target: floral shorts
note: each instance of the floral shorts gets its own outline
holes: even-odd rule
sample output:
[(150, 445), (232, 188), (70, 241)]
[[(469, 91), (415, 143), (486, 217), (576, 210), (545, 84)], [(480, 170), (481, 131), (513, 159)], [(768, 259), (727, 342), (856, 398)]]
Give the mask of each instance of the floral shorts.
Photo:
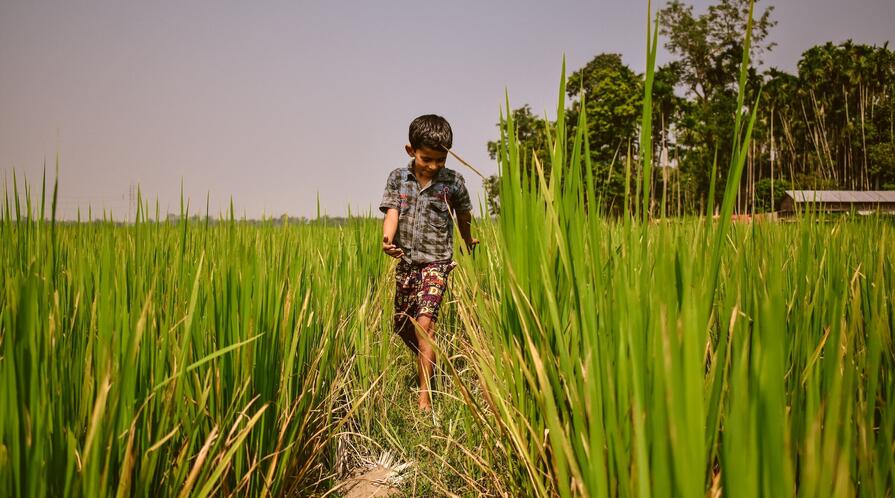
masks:
[(423, 264), (409, 263), (403, 260), (398, 263), (395, 274), (396, 278), (395, 309), (394, 322), (395, 330), (399, 331), (406, 326), (409, 318), (415, 319), (420, 316), (429, 316), (433, 322), (437, 321), (442, 298), (447, 287), (448, 273), (456, 267), (456, 263), (452, 261)]

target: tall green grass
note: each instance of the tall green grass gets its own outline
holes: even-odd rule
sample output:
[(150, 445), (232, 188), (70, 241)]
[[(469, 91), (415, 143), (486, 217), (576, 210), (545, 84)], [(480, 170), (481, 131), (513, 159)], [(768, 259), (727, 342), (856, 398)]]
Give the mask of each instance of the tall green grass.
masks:
[(197, 496), (306, 494), (331, 478), (337, 457), (334, 435), (346, 413), (348, 385), (373, 372), (353, 373), (354, 358), (368, 337), (379, 334), (382, 295), (379, 283), (387, 266), (373, 243), (379, 228), (370, 220), (354, 220), (341, 227), (250, 225), (232, 219), (189, 223), (186, 204), (179, 223), (149, 220), (149, 204), (141, 200), (134, 222), (123, 226), (107, 221), (65, 225), (44, 217), (44, 194), (37, 209), (27, 184), (21, 193), (16, 178), (3, 206), (0, 271), (0, 494), (7, 496)]
[[(821, 223), (810, 217), (793, 224), (730, 225), (732, 207), (748, 150), (757, 102), (735, 117), (735, 145), (719, 222), (702, 219), (656, 223), (650, 216), (651, 156), (649, 91), (656, 47), (655, 30), (649, 30), (645, 104), (637, 176), (642, 179), (640, 216), (608, 221), (587, 207), (593, 191), (585, 149), (586, 117), (582, 112), (575, 136), (567, 137), (563, 102), (565, 75), (561, 80), (549, 179), (534, 159), (519, 148), (508, 102), (499, 147), (501, 213), (477, 260), (466, 259), (459, 274), (460, 314), (470, 336), (472, 358), (485, 402), (467, 401), (485, 431), (497, 433), (515, 467), (500, 488), (518, 496), (775, 496), (890, 496), (895, 485), (895, 348), (892, 331), (895, 326), (895, 235), (891, 221)], [(750, 48), (747, 34), (740, 80), (739, 109), (743, 109)]]

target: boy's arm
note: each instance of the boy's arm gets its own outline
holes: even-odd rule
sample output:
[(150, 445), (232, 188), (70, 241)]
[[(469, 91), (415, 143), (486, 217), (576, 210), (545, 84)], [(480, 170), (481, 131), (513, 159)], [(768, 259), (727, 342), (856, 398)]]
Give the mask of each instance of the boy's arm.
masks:
[(471, 232), (471, 228), (472, 214), (470, 210), (465, 212), (457, 212), (456, 215), (459, 232), (465, 243), (468, 251), (469, 249), (470, 253), (479, 242), (478, 239), (473, 238)]
[(403, 251), (393, 243), (397, 229), (399, 217), (399, 213), (398, 209), (400, 205), (399, 188), (396, 171), (389, 175), (379, 208), (385, 215), (383, 226), (383, 231), (382, 250), (387, 254), (395, 258), (399, 258), (403, 256)]
[(472, 206), (468, 191), (465, 185), (465, 181), (461, 175), (458, 175), (457, 182), (452, 200), (452, 204), (456, 214), (458, 229), (466, 245), (467, 250), (471, 252), (479, 242), (477, 239), (473, 238), (471, 234)]
[(382, 248), (385, 253), (395, 258), (399, 258), (403, 256), (403, 251), (393, 243), (394, 237), (397, 230), (399, 215), (398, 209), (394, 208), (387, 209), (383, 224), (383, 235)]

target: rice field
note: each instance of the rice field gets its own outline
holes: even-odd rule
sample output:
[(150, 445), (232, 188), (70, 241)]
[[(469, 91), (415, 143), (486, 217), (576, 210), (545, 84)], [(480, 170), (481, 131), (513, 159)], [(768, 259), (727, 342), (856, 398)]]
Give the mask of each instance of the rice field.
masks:
[(322, 476), (333, 456), (328, 441), (338, 428), (341, 390), (350, 374), (352, 353), (373, 335), (382, 307), (379, 285), (386, 264), (367, 241), (376, 237), (377, 227), (364, 220), (339, 228), (250, 226), (233, 221), (210, 224), (138, 222), (125, 226), (102, 222), (62, 225), (32, 220), (14, 221), (4, 215), (0, 303), (3, 393), (0, 420), (0, 482), (5, 496), (68, 496), (257, 495), (298, 492)]
[(888, 221), (737, 225), (723, 241), (716, 285), (710, 280), (714, 226), (698, 219), (647, 225), (613, 222), (588, 214), (563, 192), (549, 204), (545, 192), (521, 188), (519, 197), (504, 196), (504, 215), (477, 227), (485, 242), (475, 258), (463, 256), (439, 335), (443, 351), (434, 421), (413, 412), (411, 358), (389, 333), (389, 262), (378, 253), (378, 221), (360, 218), (344, 226), (255, 226), (235, 221), (54, 224), (50, 221), (3, 219), (0, 358), (0, 482), (6, 496), (110, 496), (305, 495), (322, 493), (336, 484), (344, 440), (353, 441), (354, 454), (376, 455), (386, 449), (415, 464), (419, 494), (530, 496), (693, 496), (723, 490), (723, 496), (890, 496), (895, 476), (895, 346), (892, 341), (895, 304), (895, 232)]
[(471, 342), (470, 355), (483, 395), (468, 402), (487, 432), (499, 440), (514, 468), (501, 483), (507, 496), (812, 496), (890, 496), (895, 482), (895, 346), (892, 333), (895, 323), (895, 225), (887, 219), (825, 222), (810, 215), (797, 223), (734, 225), (719, 237), (720, 224), (702, 219), (664, 220), (649, 224), (608, 221), (587, 211), (581, 189), (571, 180), (564, 189), (521, 177), (502, 193), (502, 214), (490, 229), (492, 244), (460, 273), (460, 314)]
[[(501, 215), (478, 218), (474, 230), (483, 243), (474, 255), (460, 254), (437, 334), (439, 357), (433, 413), (425, 415), (415, 410), (415, 370), (411, 356), (391, 331), (392, 261), (380, 252), (380, 220), (358, 216), (341, 225), (252, 223), (228, 217), (191, 220), (187, 202), (178, 221), (163, 220), (142, 198), (135, 219), (63, 223), (55, 221), (56, 187), (7, 184), (0, 226), (0, 492), (4, 496), (339, 496), (347, 492), (345, 477), (385, 454), (401, 465), (390, 481), (396, 493), (407, 496), (659, 497), (663, 496), (892, 497), (895, 484), (895, 223), (885, 218), (825, 220), (808, 212), (792, 223), (730, 224), (735, 187), (725, 192), (720, 219), (650, 217), (651, 155), (629, 153), (625, 164), (632, 192), (623, 216), (613, 220), (590, 208), (596, 188), (588, 161), (585, 114), (570, 137), (563, 114), (564, 76), (555, 128), (550, 130), (552, 175), (546, 175), (534, 157), (517, 146), (512, 119), (503, 120), (499, 159)], [(737, 149), (728, 173), (738, 179), (748, 150), (753, 113), (736, 116)], [(645, 95), (649, 96), (657, 41), (651, 30)], [(650, 130), (648, 97), (641, 129)], [(653, 150), (646, 132), (639, 150)]]

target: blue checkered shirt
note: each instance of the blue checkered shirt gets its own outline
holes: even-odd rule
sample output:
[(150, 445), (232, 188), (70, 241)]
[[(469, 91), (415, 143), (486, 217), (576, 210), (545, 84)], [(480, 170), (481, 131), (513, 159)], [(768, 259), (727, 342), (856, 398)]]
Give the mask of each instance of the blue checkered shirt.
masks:
[(412, 263), (427, 263), (451, 260), (453, 255), (453, 214), (471, 212), (472, 207), (469, 195), (463, 177), (455, 171), (448, 168), (442, 168), (425, 188), (421, 188), (411, 168), (412, 163), (406, 167), (397, 169), (390, 173), (379, 208), (383, 213), (392, 208), (399, 210), (398, 230), (393, 243), (403, 250), (405, 260)]

